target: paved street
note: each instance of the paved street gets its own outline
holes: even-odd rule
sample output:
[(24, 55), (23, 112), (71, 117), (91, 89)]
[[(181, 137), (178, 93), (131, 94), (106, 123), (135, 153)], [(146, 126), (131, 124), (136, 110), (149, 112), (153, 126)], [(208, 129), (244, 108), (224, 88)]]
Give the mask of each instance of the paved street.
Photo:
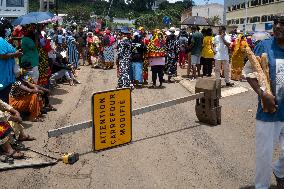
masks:
[[(83, 83), (74, 87), (67, 85), (61, 85), (53, 91), (52, 102), (59, 111), (49, 113), (43, 123), (34, 123), (28, 126), (28, 132), (37, 138), (36, 142), (25, 143), (36, 150), (58, 157), (65, 152), (79, 152), (81, 156), (79, 161), (73, 165), (66, 165), (61, 162), (54, 166), (13, 170), (2, 172), (0, 182), (1, 188), (38, 188), (82, 188), (115, 188), (119, 189), (124, 188), (132, 189), (137, 188), (175, 188), (226, 189), (243, 188), (253, 185), (255, 159), (254, 143), (254, 127), (256, 104), (256, 96), (246, 83), (236, 83), (237, 87), (243, 86), (248, 91), (235, 95), (221, 98), (222, 112), (222, 126), (211, 127), (198, 122), (194, 112), (195, 101), (190, 102), (138, 116), (133, 118), (133, 140), (131, 144), (97, 153), (91, 152), (91, 129), (85, 130), (55, 138), (47, 139), (48, 130), (91, 119), (91, 97), (94, 92), (116, 88), (116, 70), (107, 71), (83, 67), (79, 72), (79, 80)], [(164, 89), (150, 89), (146, 88), (134, 90), (132, 94), (133, 109), (190, 94), (186, 87), (178, 83), (166, 84)], [(180, 83), (187, 83), (187, 86), (195, 86), (191, 81), (184, 80)]]

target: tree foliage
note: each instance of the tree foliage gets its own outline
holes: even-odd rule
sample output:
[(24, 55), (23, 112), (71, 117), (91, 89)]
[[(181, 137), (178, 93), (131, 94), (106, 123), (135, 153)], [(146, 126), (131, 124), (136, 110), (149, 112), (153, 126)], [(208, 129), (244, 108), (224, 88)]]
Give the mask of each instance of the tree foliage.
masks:
[[(104, 19), (106, 16), (123, 18), (136, 19), (136, 24), (145, 26), (147, 28), (164, 27), (162, 20), (164, 16), (170, 17), (172, 25), (179, 25), (181, 13), (185, 10), (193, 6), (194, 2), (191, 0), (187, 0), (179, 1), (175, 3), (169, 3), (168, 1), (162, 2), (158, 10), (154, 11), (152, 9), (155, 0), (113, 0), (111, 5), (111, 0), (107, 1), (103, 0), (58, 0), (58, 12), (61, 13), (68, 14), (67, 20), (77, 22), (84, 22), (89, 19), (90, 14), (95, 14)], [(39, 0), (30, 0), (30, 10), (37, 11), (39, 7)], [(55, 12), (55, 7), (49, 11)]]
[(221, 17), (220, 19), (219, 15), (215, 15), (217, 16), (214, 16), (208, 19), (211, 24), (215, 26), (217, 26), (221, 24)]

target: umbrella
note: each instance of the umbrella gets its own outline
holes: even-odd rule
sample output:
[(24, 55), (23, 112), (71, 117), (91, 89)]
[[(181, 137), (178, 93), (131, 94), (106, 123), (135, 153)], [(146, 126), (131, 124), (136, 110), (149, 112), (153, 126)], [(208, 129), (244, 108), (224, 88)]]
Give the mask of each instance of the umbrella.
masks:
[(13, 25), (25, 25), (34, 23), (35, 24), (42, 22), (42, 21), (50, 19), (54, 17), (54, 14), (53, 14), (49, 12), (31, 12), (25, 15), (21, 16), (13, 21), (12, 24)]
[(189, 17), (183, 21), (181, 25), (194, 25), (205, 26), (209, 26), (213, 24), (209, 22), (206, 18), (199, 16), (191, 16)]
[(47, 23), (56, 22), (63, 19), (61, 18), (63, 17), (58, 16), (54, 16), (54, 17), (40, 22), (38, 23)]

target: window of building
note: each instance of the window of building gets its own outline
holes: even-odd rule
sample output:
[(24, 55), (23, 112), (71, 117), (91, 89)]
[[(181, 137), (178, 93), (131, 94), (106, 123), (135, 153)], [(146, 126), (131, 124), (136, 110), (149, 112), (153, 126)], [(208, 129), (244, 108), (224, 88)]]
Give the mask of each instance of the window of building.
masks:
[(267, 15), (263, 15), (261, 18), (261, 22), (267, 22), (268, 20), (268, 19)]
[(241, 6), (241, 8), (245, 8), (245, 3), (242, 3)]
[(242, 18), (240, 20), (240, 24), (244, 24), (245, 20), (246, 19)]
[(239, 3), (236, 7), (237, 11), (238, 10), (241, 8)]
[(228, 7), (227, 9), (230, 13), (231, 11), (231, 7)]
[(240, 20), (238, 19), (236, 19), (236, 24), (240, 24)]

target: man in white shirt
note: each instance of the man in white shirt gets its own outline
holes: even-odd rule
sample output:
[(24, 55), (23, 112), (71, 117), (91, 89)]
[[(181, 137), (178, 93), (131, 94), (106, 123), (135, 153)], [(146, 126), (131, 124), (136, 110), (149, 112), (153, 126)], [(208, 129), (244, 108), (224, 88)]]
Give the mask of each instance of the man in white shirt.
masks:
[(233, 86), (234, 84), (230, 82), (230, 71), (229, 54), (229, 50), (231, 43), (231, 38), (226, 33), (226, 28), (223, 26), (222, 25), (219, 29), (219, 34), (215, 37), (214, 41), (215, 49), (215, 73), (216, 79), (220, 79), (221, 66), (223, 63), (226, 86)]

